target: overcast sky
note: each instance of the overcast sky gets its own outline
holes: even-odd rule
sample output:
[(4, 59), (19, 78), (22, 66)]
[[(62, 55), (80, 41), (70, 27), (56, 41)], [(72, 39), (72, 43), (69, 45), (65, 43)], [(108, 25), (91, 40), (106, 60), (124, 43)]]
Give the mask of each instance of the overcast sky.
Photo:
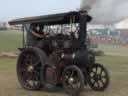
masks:
[(51, 13), (55, 13), (69, 11), (75, 10), (79, 8), (80, 4), (80, 0), (0, 0), (0, 21), (6, 21), (16, 18), (24, 17), (29, 16), (35, 16), (47, 14)]

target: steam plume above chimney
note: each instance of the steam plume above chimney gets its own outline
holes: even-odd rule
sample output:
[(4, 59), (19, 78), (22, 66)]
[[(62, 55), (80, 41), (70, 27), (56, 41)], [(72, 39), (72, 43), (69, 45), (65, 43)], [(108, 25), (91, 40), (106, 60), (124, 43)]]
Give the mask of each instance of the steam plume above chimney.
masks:
[(89, 14), (93, 17), (93, 19), (91, 23), (96, 24), (103, 24), (105, 25), (114, 24), (124, 19), (128, 18), (128, 0), (82, 0), (81, 3), (81, 7), (80, 5), (81, 10), (88, 10)]

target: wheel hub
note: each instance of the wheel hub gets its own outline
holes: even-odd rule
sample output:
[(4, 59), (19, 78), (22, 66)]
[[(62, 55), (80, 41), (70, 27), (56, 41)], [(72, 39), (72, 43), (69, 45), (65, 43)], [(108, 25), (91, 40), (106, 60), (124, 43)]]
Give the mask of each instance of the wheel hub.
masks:
[(73, 84), (74, 80), (73, 76), (72, 78), (71, 76), (68, 81), (70, 83), (68, 84)]
[(28, 70), (29, 72), (33, 72), (34, 68), (31, 64), (29, 67), (28, 65)]
[(101, 78), (101, 76), (100, 75), (96, 75), (95, 79), (96, 77), (96, 80), (100, 80)]

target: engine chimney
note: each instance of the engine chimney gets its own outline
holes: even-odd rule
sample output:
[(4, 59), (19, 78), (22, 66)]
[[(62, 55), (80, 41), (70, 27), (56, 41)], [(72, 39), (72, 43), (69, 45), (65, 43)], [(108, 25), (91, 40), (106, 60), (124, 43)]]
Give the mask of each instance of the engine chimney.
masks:
[(78, 34), (79, 34), (80, 47), (82, 48), (86, 48), (86, 43), (85, 45), (87, 34), (87, 22), (90, 22), (92, 18), (90, 18), (92, 17), (87, 14), (87, 11), (80, 11), (79, 19), (80, 25), (80, 29)]

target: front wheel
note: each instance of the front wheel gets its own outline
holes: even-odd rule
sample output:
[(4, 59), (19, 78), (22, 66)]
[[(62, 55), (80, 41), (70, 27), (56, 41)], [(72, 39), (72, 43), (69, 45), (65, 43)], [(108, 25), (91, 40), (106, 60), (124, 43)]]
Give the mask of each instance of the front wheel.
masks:
[(110, 77), (108, 71), (107, 70), (103, 65), (99, 64), (95, 64), (91, 66), (89, 70), (90, 70), (88, 76), (88, 83), (91, 88), (96, 91), (104, 91), (108, 86), (110, 81)]
[(76, 66), (69, 66), (67, 67), (66, 67), (63, 73), (63, 86), (66, 91), (69, 95), (74, 96), (78, 95), (80, 92), (84, 87), (84, 76), (81, 70), (79, 70), (81, 69)]

